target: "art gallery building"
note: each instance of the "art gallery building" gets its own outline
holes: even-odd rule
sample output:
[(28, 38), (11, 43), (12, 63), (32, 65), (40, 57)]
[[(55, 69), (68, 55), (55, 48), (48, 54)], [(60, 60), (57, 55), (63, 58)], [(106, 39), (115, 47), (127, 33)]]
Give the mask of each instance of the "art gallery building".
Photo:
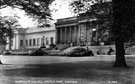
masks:
[(102, 27), (100, 23), (97, 23), (97, 19), (93, 17), (68, 17), (70, 18), (66, 18), (58, 19), (54, 26), (52, 26), (48, 28), (37, 28), (39, 27), (31, 28), (19, 28), (14, 30), (14, 38), (12, 40), (12, 49), (23, 49), (34, 48), (38, 48), (44, 45), (47, 47), (49, 47), (50, 44), (53, 43), (57, 45), (68, 45), (72, 46), (85, 45), (92, 45), (98, 42), (104, 42), (107, 38), (106, 36), (110, 35), (108, 31), (104, 32), (100, 31), (99, 33), (99, 31)]
[(103, 31), (98, 32), (98, 30), (102, 28), (100, 23), (98, 23), (96, 18), (92, 17), (70, 17), (68, 18), (58, 19), (56, 23), (55, 22), (56, 32), (56, 43), (59, 44), (70, 44), (74, 46), (79, 45), (91, 45), (98, 42), (102, 42), (103, 40), (103, 39), (105, 40), (106, 38), (103, 38), (109, 34), (108, 32), (101, 32)]
[[(53, 43), (55, 44), (55, 37), (56, 39), (55, 34), (55, 26), (52, 26), (48, 28), (39, 28), (37, 27), (33, 28), (35, 27), (29, 28), (19, 28), (14, 30), (14, 36), (12, 40), (12, 47), (11, 45), (12, 50), (17, 49), (30, 49), (39, 48), (43, 46), (48, 47), (49, 47), (50, 44)], [(9, 47), (8, 45), (7, 48)]]

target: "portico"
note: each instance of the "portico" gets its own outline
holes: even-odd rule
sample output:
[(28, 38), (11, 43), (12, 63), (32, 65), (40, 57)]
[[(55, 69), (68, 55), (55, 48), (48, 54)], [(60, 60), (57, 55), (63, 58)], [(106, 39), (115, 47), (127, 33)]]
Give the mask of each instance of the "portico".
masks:
[(65, 44), (73, 42), (71, 43), (77, 43), (78, 39), (77, 41), (78, 32), (77, 29), (77, 25), (74, 25), (70, 26), (65, 26), (57, 27), (56, 31), (57, 33), (57, 44)]
[[(89, 22), (86, 18), (80, 19), (79, 19), (76, 17), (69, 17), (71, 18), (58, 19), (56, 24), (55, 22), (56, 28), (56, 43), (59, 44), (65, 44), (80, 45), (82, 43), (84, 43), (86, 46), (86, 44), (91, 45), (93, 33), (93, 28), (96, 29), (98, 29), (96, 25), (92, 25), (92, 21), (94, 21), (94, 19), (90, 19)], [(96, 36), (95, 34), (95, 36), (94, 39)]]

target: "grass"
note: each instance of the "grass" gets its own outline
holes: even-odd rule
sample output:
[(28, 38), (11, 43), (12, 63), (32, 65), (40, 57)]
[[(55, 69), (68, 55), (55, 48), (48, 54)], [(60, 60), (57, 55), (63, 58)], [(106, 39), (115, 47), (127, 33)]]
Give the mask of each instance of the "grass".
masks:
[[(77, 84), (135, 84), (135, 61), (135, 57), (126, 57), (127, 63), (130, 67), (131, 68), (115, 68), (111, 66), (114, 64), (114, 61), (87, 61), (83, 62), (69, 63), (53, 64), (41, 65), (26, 65), (22, 67), (18, 68), (10, 69), (0, 69), (0, 73), (1, 73), (5, 76), (10, 77), (14, 77), (18, 79), (19, 77), (24, 80), (25, 80), (28, 78), (33, 78), (33, 80), (76, 80), (78, 81)], [(15, 65), (18, 66), (20, 65)], [(60, 84), (62, 83), (57, 83)], [(70, 84), (72, 84), (71, 82)]]

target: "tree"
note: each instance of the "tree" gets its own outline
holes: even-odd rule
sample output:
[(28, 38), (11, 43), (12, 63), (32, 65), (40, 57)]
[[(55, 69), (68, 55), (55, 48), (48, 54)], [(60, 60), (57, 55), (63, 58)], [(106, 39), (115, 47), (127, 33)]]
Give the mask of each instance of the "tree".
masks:
[[(21, 10), (24, 10), (27, 15), (35, 20), (37, 20), (40, 26), (48, 26), (46, 27), (51, 26), (45, 22), (48, 22), (45, 20), (50, 19), (51, 19), (51, 15), (50, 11), (52, 10), (49, 9), (49, 5), (55, 0), (0, 0), (0, 9), (2, 9), (8, 7), (17, 8)], [(1, 32), (3, 33), (0, 33), (1, 34), (1, 38), (0, 39), (1, 43), (2, 43), (6, 44), (6, 40), (7, 39), (5, 39), (8, 35), (11, 39), (13, 34), (12, 33), (12, 28), (14, 28), (16, 21), (10, 18), (11, 19), (7, 19), (7, 17), (3, 18), (1, 16), (0, 27), (1, 28), (0, 31)], [(10, 38), (10, 42), (11, 40)]]
[(71, 3), (71, 7), (76, 14), (80, 16), (81, 15), (83, 14), (91, 16), (93, 15), (94, 17), (98, 18), (97, 23), (102, 22), (102, 28), (108, 29), (113, 35), (115, 40), (116, 52), (116, 60), (114, 66), (115, 67), (127, 67), (126, 60), (125, 62), (125, 57), (124, 42), (132, 38), (135, 34), (135, 16), (135, 5), (134, 0), (112, 0), (114, 1), (108, 0), (76, 0)]
[(42, 22), (42, 26), (45, 25), (46, 26), (47, 25), (48, 27), (48, 24), (46, 24), (46, 20), (49, 19), (51, 19), (51, 15), (50, 11), (49, 6), (54, 0), (0, 0), (0, 9), (5, 8), (9, 6), (13, 8), (17, 8), (25, 11), (27, 15), (33, 18), (39, 22), (40, 25)]
[(114, 18), (114, 20), (112, 32), (113, 32), (115, 36), (116, 52), (116, 60), (114, 66), (117, 67), (125, 67), (127, 66), (125, 62), (125, 60), (124, 53), (125, 55), (124, 47), (124, 43), (125, 41), (130, 39), (134, 37), (135, 33), (135, 1), (133, 0), (123, 0), (119, 1), (113, 0), (114, 5), (113, 8), (114, 14), (113, 12)]
[(11, 50), (12, 39), (14, 35), (14, 31), (15, 29), (20, 27), (20, 25), (18, 21), (15, 17), (8, 16), (4, 16), (6, 17), (3, 17), (5, 24), (5, 26), (7, 30), (7, 36), (9, 39), (9, 44), (8, 42), (9, 46), (9, 50)]
[[(6, 43), (7, 45), (7, 39), (10, 40), (8, 42), (9, 46), (9, 50), (11, 50), (11, 45), (12, 41), (11, 41), (13, 37), (14, 33), (14, 29), (19, 27), (20, 26), (17, 20), (18, 19), (13, 18), (15, 17), (8, 16), (4, 16), (6, 17), (1, 17), (0, 21), (1, 27), (0, 25), (1, 37), (0, 38), (1, 42), (0, 43), (5, 45)], [(10, 39), (8, 39), (8, 38), (9, 38)]]
[(5, 46), (6, 42), (6, 35), (7, 31), (4, 25), (5, 25), (3, 21), (3, 19), (4, 18), (0, 17), (0, 44), (4, 44)]

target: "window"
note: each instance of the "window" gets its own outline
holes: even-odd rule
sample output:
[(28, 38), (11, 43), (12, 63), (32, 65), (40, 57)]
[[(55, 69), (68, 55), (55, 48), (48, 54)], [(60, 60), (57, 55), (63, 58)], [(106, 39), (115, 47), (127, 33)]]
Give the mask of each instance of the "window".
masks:
[(11, 46), (13, 46), (13, 38), (11, 41)]
[(43, 43), (43, 38), (41, 38), (41, 46)]
[(29, 46), (31, 46), (32, 43), (30, 38), (29, 42)]
[(28, 40), (26, 40), (26, 46), (28, 46)]
[(39, 44), (40, 42), (40, 38), (37, 38), (37, 46), (41, 45)]
[(23, 40), (20, 40), (20, 46), (23, 46)]
[(43, 36), (43, 45), (45, 45), (45, 36)]
[(50, 44), (49, 43), (49, 39), (50, 38), (46, 37), (46, 45)]
[(34, 38), (33, 40), (33, 46), (37, 45), (36, 44), (36, 40)]
[(53, 43), (53, 37), (50, 38), (50, 43)]

